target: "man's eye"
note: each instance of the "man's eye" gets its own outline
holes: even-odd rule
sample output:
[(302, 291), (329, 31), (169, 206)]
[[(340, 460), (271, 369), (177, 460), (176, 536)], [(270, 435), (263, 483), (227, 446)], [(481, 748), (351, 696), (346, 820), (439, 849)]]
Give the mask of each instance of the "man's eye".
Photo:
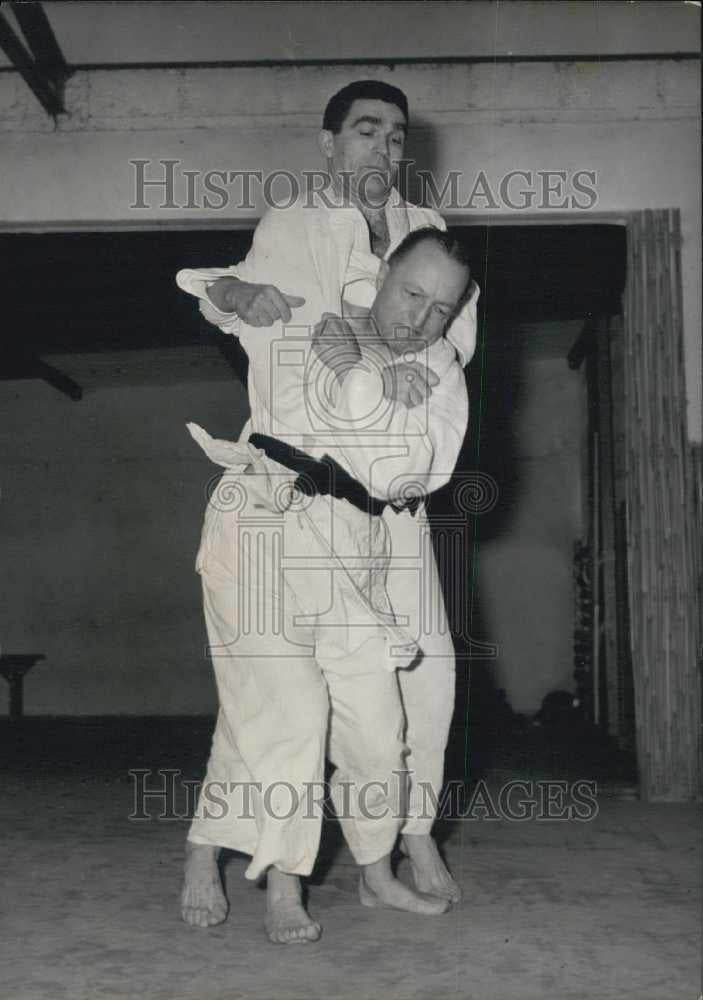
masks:
[(392, 140), (393, 144), (400, 146), (402, 146), (404, 142), (403, 138), (401, 137), (394, 137)]
[(365, 130), (367, 131), (360, 130), (360, 134), (365, 137), (372, 137), (375, 133), (371, 130)]

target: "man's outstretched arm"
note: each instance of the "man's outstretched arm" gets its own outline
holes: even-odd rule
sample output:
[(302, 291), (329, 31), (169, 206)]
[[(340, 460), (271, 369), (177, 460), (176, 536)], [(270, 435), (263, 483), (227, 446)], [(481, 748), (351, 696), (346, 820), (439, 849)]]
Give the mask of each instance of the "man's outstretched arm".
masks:
[(238, 264), (223, 268), (183, 269), (176, 275), (176, 282), (182, 290), (197, 297), (201, 313), (211, 323), (226, 333), (238, 336), (240, 320), (252, 327), (268, 327), (279, 321), (289, 323), (292, 310), (305, 304), (304, 298), (283, 291), (274, 285), (260, 282), (260, 277), (266, 273), (268, 260), (281, 252), (277, 221), (271, 214), (266, 214), (257, 226), (252, 246), (245, 259)]
[(292, 315), (291, 309), (302, 306), (306, 301), (303, 297), (287, 294), (273, 285), (245, 281), (232, 275), (228, 275), (216, 279), (206, 290), (208, 297), (218, 311), (227, 314), (236, 313), (237, 317), (252, 327), (267, 327), (278, 321), (289, 323)]

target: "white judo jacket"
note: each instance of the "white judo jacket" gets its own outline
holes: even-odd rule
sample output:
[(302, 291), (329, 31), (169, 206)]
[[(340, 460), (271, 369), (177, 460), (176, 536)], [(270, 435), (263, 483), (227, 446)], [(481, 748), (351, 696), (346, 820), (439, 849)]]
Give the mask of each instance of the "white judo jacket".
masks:
[[(225, 332), (238, 336), (249, 359), (248, 389), (251, 414), (238, 443), (212, 440), (202, 428), (189, 424), (190, 432), (212, 460), (226, 468), (259, 504), (274, 512), (284, 512), (291, 504), (291, 491), (280, 487), (291, 484), (296, 475), (274, 462), (247, 442), (254, 431), (281, 439), (317, 458), (329, 453), (377, 498), (401, 502), (414, 493), (438, 490), (452, 475), (466, 430), (468, 403), (462, 365), (469, 361), (475, 349), (477, 288), (446, 336), (419, 358), (441, 377), (427, 405), (411, 409), (383, 402), (379, 374), (367, 360), (348, 374), (333, 403), (325, 385), (326, 374), (311, 359), (312, 332), (325, 311), (342, 315), (345, 287), (357, 293), (378, 263), (372, 254), (365, 219), (354, 206), (331, 208), (317, 195), (310, 205), (300, 201), (288, 209), (268, 210), (257, 227), (251, 250), (243, 262), (230, 267), (179, 271), (178, 287), (198, 298), (202, 313)], [(329, 605), (331, 579), (334, 605), (344, 609), (343, 621), (317, 631), (318, 657), (343, 660), (362, 648), (369, 655), (368, 641), (377, 643), (378, 660), (390, 669), (409, 665), (419, 650), (416, 642), (397, 622), (384, 585), (392, 549), (385, 521), (360, 512), (345, 501), (317, 496), (312, 503), (285, 520), (290, 549), (310, 553), (311, 563), (319, 567), (326, 561), (332, 572), (308, 576), (304, 587), (296, 586), (295, 602), (306, 607), (311, 618)], [(249, 282), (270, 284), (307, 300), (285, 327), (279, 322), (268, 328), (251, 328), (236, 316), (218, 311), (207, 298), (207, 287), (218, 278), (229, 274)], [(394, 191), (386, 208), (391, 250), (412, 230), (429, 224), (445, 229), (442, 218), (433, 211), (408, 204)], [(216, 515), (209, 508), (197, 565), (203, 573), (209, 550), (208, 525)]]

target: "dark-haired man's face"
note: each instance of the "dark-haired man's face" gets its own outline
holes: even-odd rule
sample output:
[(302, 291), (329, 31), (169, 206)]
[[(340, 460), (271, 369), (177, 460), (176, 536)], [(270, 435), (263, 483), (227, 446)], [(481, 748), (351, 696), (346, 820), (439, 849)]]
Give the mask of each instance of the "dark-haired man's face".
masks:
[(468, 284), (470, 273), (467, 266), (450, 258), (442, 247), (432, 240), (424, 240), (416, 245), (401, 259), (381, 269), (377, 295), (370, 312), (380, 336), (395, 354), (430, 346), (442, 336), (458, 308)]
[(397, 177), (399, 162), (403, 156), (407, 124), (404, 114), (396, 105), (379, 100), (360, 99), (353, 102), (338, 134), (327, 131), (321, 133), (321, 147), (333, 175), (342, 180), (344, 191), (371, 208), (380, 208), (385, 204)]

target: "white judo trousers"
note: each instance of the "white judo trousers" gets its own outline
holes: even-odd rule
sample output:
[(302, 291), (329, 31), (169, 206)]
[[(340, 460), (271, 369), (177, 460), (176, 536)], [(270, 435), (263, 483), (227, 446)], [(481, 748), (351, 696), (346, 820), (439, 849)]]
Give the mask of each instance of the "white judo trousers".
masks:
[[(227, 471), (208, 507), (197, 565), (202, 578), (205, 617), (220, 706), (208, 766), (189, 837), (192, 842), (227, 847), (253, 856), (246, 877), (256, 880), (271, 864), (291, 874), (309, 875), (317, 857), (323, 812), (325, 755), (336, 766), (329, 791), (346, 840), (357, 863), (369, 864), (391, 852), (399, 832), (414, 834), (430, 832), (442, 782), (444, 751), (454, 701), (454, 653), (446, 622), (435, 561), (429, 545), (429, 526), (421, 513), (385, 511), (380, 519), (360, 512), (345, 501), (316, 497), (303, 514), (290, 510), (281, 515), (256, 504), (228, 508), (215, 499), (247, 486), (247, 477)], [(347, 567), (357, 561), (358, 571), (321, 569), (317, 542), (328, 524)], [(364, 599), (381, 615), (390, 611), (387, 596), (405, 628), (390, 630), (364, 611)], [(277, 530), (287, 548), (287, 570), (278, 574), (272, 564)], [(256, 544), (245, 527), (253, 505), (256, 509)], [(416, 638), (420, 651), (405, 639)]]
[[(325, 497), (306, 498), (307, 510), (276, 510), (275, 490), (282, 486), (227, 470), (208, 507), (197, 565), (202, 575), (205, 616), (220, 705), (208, 769), (189, 840), (228, 847), (253, 855), (246, 877), (257, 878), (272, 864), (292, 874), (310, 874), (317, 854), (321, 827), (325, 755), (329, 756), (336, 768), (331, 786), (332, 800), (356, 862), (368, 865), (391, 851), (404, 815), (404, 716), (394, 663), (411, 660), (416, 648), (382, 620), (391, 614), (384, 586), (389, 552), (386, 524), (343, 501)], [(325, 557), (330, 537), (358, 567), (351, 570)], [(217, 499), (234, 494), (245, 499), (229, 508)], [(389, 643), (396, 638), (401, 652), (397, 662)], [(269, 460), (269, 470), (290, 474)]]
[(387, 592), (397, 617), (408, 620), (407, 630), (422, 650), (411, 668), (398, 670), (397, 674), (406, 721), (405, 738), (408, 749), (406, 764), (409, 776), (409, 793), (407, 817), (401, 829), (406, 834), (429, 834), (433, 825), (443, 782), (444, 759), (455, 702), (455, 651), (448, 622), (438, 569), (431, 541), (430, 523), (421, 508), (414, 517), (407, 512), (396, 514), (387, 507), (383, 515), (389, 529), (392, 556), (387, 580)]

